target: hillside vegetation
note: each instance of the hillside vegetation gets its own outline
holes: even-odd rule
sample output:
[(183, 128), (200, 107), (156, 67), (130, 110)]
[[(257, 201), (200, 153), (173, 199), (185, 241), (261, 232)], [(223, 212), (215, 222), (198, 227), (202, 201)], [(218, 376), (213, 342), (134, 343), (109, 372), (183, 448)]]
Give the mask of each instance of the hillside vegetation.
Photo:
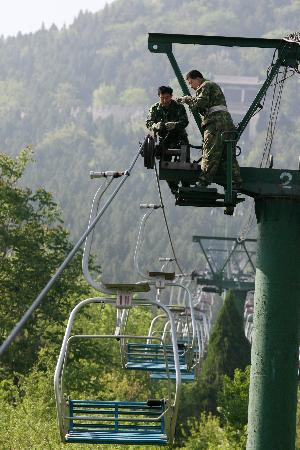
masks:
[[(32, 145), (36, 163), (28, 169), (24, 182), (33, 187), (42, 186), (53, 193), (62, 209), (65, 223), (74, 238), (78, 237), (87, 225), (89, 206), (97, 182), (89, 180), (89, 170), (126, 169), (145, 134), (144, 120), (149, 106), (157, 100), (156, 93), (157, 86), (169, 83), (174, 86), (176, 95), (180, 92), (170, 65), (165, 55), (151, 54), (147, 48), (147, 32), (161, 32), (275, 37), (279, 38), (297, 29), (298, 3), (289, 1), (284, 6), (278, 1), (242, 3), (238, 2), (180, 0), (117, 0), (96, 14), (81, 12), (70, 27), (59, 30), (54, 26), (34, 33), (0, 40), (0, 151), (14, 155), (27, 145)], [(139, 202), (157, 202), (158, 198), (153, 171), (146, 171), (140, 159), (129, 181), (106, 215), (105, 223), (98, 229), (97, 247), (101, 246), (100, 260), (105, 266), (108, 278), (131, 276), (132, 258), (139, 217)], [(223, 234), (225, 227), (228, 234), (239, 234), (248, 214), (248, 203), (239, 206), (233, 219), (224, 218), (223, 211), (200, 210), (193, 208), (174, 208), (174, 200), (163, 182), (164, 197), (175, 243), (186, 270), (192, 270), (198, 262), (197, 249), (191, 242), (191, 234)], [(208, 78), (217, 74), (255, 76), (263, 80), (272, 58), (272, 51), (249, 49), (183, 46), (176, 45), (174, 51), (183, 72), (194, 67), (201, 69)], [(288, 79), (279, 117), (279, 129), (274, 140), (275, 167), (296, 167), (299, 147), (298, 115), (299, 109), (299, 76)], [(150, 260), (145, 247), (145, 262), (149, 267), (159, 256), (171, 254), (160, 213), (158, 213), (147, 231), (152, 250)], [(255, 142), (244, 141), (240, 162), (251, 165), (259, 162), (264, 144), (265, 130), (261, 130)], [(189, 130), (194, 143), (199, 143), (199, 137), (190, 114)]]

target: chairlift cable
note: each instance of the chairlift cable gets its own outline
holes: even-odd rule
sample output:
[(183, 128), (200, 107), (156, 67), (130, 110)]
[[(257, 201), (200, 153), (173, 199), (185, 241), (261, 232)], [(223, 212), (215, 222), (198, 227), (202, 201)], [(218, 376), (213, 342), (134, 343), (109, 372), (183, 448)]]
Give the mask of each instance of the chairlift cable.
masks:
[[(260, 168), (267, 163), (270, 153), (271, 148), (273, 141), (279, 112), (282, 95), (284, 84), (286, 78), (287, 68), (284, 69), (282, 80), (277, 82), (278, 77), (277, 75), (276, 83), (274, 86), (272, 102), (270, 116), (269, 121), (263, 154), (262, 159), (260, 164)], [(275, 99), (277, 89), (277, 85), (279, 85), (279, 92), (277, 93), (276, 102)]]
[(182, 269), (179, 264), (176, 254), (171, 235), (166, 215), (165, 211), (165, 207), (163, 201), (161, 189), (158, 174), (156, 162), (156, 160), (154, 164), (157, 186), (161, 205), (165, 223), (170, 243), (175, 262), (181, 274), (183, 275), (184, 273)]
[[(267, 130), (264, 147), (262, 156), (261, 161), (259, 167), (261, 168), (264, 166), (265, 162), (265, 156), (268, 151), (269, 154), (270, 149), (269, 142), (271, 142), (272, 138), (272, 133), (273, 117), (275, 108), (274, 104), (276, 92), (278, 84), (278, 74), (277, 74), (273, 89), (273, 93), (271, 107), (269, 118), (269, 120)], [(276, 103), (277, 105), (277, 100)], [(269, 151), (268, 149), (269, 146)]]
[(252, 201), (252, 204), (250, 212), (248, 217), (243, 227), (241, 232), (240, 232), (238, 240), (239, 239), (244, 240), (250, 231), (253, 225), (255, 214), (254, 205), (254, 201)]
[[(280, 107), (284, 83), (287, 78), (286, 76), (287, 72), (287, 68), (286, 67), (282, 73), (283, 76), (281, 80), (278, 80), (278, 74), (274, 85), (271, 108), (269, 120), (265, 142), (264, 148), (261, 160), (259, 167), (261, 168), (266, 166), (270, 153), (273, 141)], [(240, 238), (245, 239), (252, 227), (254, 222), (255, 215), (254, 202), (253, 202), (248, 218), (240, 234)], [(278, 88), (279, 87), (277, 95), (276, 97), (276, 92)]]

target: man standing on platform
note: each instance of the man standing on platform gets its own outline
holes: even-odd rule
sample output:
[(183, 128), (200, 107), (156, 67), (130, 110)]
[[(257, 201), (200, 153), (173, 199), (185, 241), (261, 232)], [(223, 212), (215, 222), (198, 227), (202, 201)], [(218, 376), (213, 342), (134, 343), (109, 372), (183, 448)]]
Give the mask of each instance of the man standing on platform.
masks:
[[(234, 131), (235, 129), (230, 113), (228, 111), (224, 95), (219, 85), (214, 82), (205, 79), (199, 70), (192, 70), (185, 76), (190, 87), (196, 91), (196, 97), (186, 96), (178, 98), (177, 101), (188, 105), (192, 110), (196, 111), (202, 116), (203, 138), (203, 155), (201, 163), (202, 174), (200, 178), (200, 185), (206, 186), (214, 181), (215, 175), (219, 171), (226, 174), (226, 148), (221, 135), (224, 132)], [(233, 188), (239, 188), (242, 182), (238, 163), (234, 153), (232, 164), (232, 170)]]

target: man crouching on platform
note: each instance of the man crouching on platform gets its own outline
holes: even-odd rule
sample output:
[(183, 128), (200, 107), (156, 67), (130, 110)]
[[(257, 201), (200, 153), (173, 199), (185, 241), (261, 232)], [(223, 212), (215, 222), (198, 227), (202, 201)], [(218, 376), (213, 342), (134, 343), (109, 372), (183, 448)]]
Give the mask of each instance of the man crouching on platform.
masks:
[[(173, 89), (168, 86), (160, 86), (158, 89), (159, 102), (156, 103), (150, 108), (146, 122), (146, 127), (158, 135), (159, 139), (159, 143), (162, 149), (175, 148), (179, 148), (183, 145), (188, 145), (189, 143), (186, 128), (189, 122), (185, 108), (182, 104), (178, 103), (172, 99)], [(171, 191), (175, 193), (178, 187), (177, 183), (168, 182)], [(171, 160), (170, 156), (164, 158), (167, 160)]]

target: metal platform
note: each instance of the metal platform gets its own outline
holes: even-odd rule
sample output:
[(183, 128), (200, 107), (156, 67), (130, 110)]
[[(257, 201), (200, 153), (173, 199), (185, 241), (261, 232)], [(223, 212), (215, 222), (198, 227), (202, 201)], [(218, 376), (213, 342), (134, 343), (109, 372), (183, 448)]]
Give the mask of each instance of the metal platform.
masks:
[(231, 206), (244, 201), (244, 198), (238, 198), (237, 192), (232, 191), (232, 202), (228, 203), (225, 200), (225, 194), (220, 194), (216, 188), (211, 188), (195, 186), (196, 187), (180, 187), (176, 196), (176, 200), (175, 204), (181, 206), (208, 207), (218, 207)]

